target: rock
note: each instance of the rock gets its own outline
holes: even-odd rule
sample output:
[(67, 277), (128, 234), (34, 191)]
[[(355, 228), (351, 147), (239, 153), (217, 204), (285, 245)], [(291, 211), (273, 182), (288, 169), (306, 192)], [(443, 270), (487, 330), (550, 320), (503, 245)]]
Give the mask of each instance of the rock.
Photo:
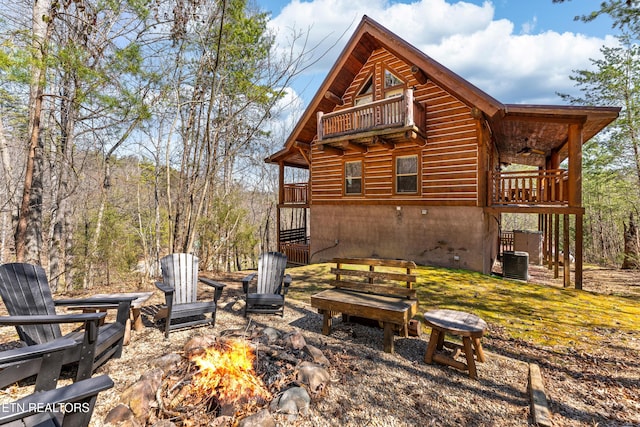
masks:
[(165, 373), (171, 370), (177, 366), (181, 361), (183, 357), (178, 354), (174, 353), (170, 353), (157, 358), (151, 361), (151, 366), (162, 369)]
[(263, 329), (262, 334), (266, 339), (266, 343), (268, 344), (272, 344), (278, 340), (279, 338), (280, 340), (281, 333), (277, 330), (275, 328), (267, 327)]
[(307, 415), (309, 411), (309, 407), (311, 399), (307, 391), (302, 387), (293, 387), (286, 390), (278, 397), (271, 402), (271, 410), (288, 415), (288, 420), (293, 421), (297, 418), (298, 414)]
[(306, 344), (304, 337), (299, 331), (295, 331), (287, 334), (282, 338), (286, 346), (295, 350), (300, 350), (304, 348)]
[(216, 343), (216, 337), (213, 335), (206, 335), (204, 336), (197, 336), (190, 339), (183, 347), (186, 357), (189, 358), (193, 356), (204, 352), (204, 349), (214, 346)]
[(327, 359), (322, 351), (316, 347), (307, 344), (304, 348), (305, 352), (311, 356), (313, 360), (313, 362), (325, 366), (329, 366), (330, 364), (329, 360)]
[(263, 409), (257, 413), (250, 416), (244, 418), (239, 421), (237, 425), (239, 427), (276, 427), (276, 423), (271, 414), (267, 409)]
[(159, 420), (150, 427), (176, 427), (176, 424), (168, 420)]
[(135, 417), (139, 421), (144, 421), (148, 415), (150, 409), (155, 403), (155, 398), (156, 392), (160, 386), (163, 378), (163, 370), (156, 368), (141, 377), (137, 382), (133, 384), (122, 393), (120, 401), (129, 406)]
[(330, 374), (325, 368), (319, 365), (307, 362), (302, 362), (298, 369), (297, 380), (302, 383), (307, 385), (312, 393), (317, 394), (323, 391), (330, 382)]
[(110, 411), (107, 415), (104, 420), (105, 424), (114, 426), (125, 427), (139, 427), (140, 425), (135, 419), (132, 411), (127, 405), (120, 403)]

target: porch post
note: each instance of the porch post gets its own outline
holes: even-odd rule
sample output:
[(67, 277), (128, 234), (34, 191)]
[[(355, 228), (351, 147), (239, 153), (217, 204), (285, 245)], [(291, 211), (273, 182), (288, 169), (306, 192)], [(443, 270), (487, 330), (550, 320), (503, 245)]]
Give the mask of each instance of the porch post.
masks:
[(405, 105), (405, 126), (414, 126), (414, 110), (413, 105), (414, 101), (413, 94), (413, 89), (405, 89), (404, 93)]
[(560, 263), (560, 215), (556, 214), (553, 217), (555, 224), (553, 232), (553, 247), (554, 251), (553, 258), (553, 278), (556, 279), (560, 276), (560, 272), (558, 267)]
[(283, 162), (281, 161), (278, 163), (279, 167), (279, 174), (278, 199), (278, 203), (276, 211), (276, 221), (277, 243), (277, 251), (281, 251), (280, 245), (281, 217), (281, 207), (284, 202), (284, 171), (285, 167)]
[[(564, 248), (563, 253), (563, 287), (569, 287), (570, 283), (570, 270), (571, 266), (570, 264), (569, 241), (569, 237), (570, 219), (569, 214), (563, 214), (563, 244)], [(576, 263), (577, 265), (577, 258)]]
[[(568, 143), (569, 165), (568, 175), (569, 183), (569, 206), (574, 207), (582, 207), (582, 157), (583, 127), (581, 123), (579, 124), (570, 124), (568, 131)], [(575, 244), (575, 289), (582, 289), (583, 253), (583, 214), (576, 214)], [(565, 254), (566, 260), (569, 254)], [(569, 250), (566, 247), (565, 251)]]
[(575, 289), (582, 290), (583, 262), (583, 214), (577, 214), (575, 220), (575, 241), (576, 239), (575, 248)]

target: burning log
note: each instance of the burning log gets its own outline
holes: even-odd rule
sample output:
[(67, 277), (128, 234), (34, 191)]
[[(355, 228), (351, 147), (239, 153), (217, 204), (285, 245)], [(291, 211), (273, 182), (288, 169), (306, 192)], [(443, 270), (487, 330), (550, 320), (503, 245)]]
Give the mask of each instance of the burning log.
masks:
[[(195, 337), (184, 345), (184, 356), (172, 355), (163, 356), (156, 364), (164, 373), (161, 384), (156, 387), (155, 394), (144, 407), (154, 409), (142, 421), (138, 410), (133, 411), (139, 421), (150, 425), (159, 420), (170, 420), (180, 426), (216, 425), (251, 425), (258, 418), (268, 420), (274, 417), (285, 416), (289, 420), (308, 413), (311, 401), (320, 397), (330, 382), (326, 367), (330, 363), (321, 350), (307, 344), (299, 332), (284, 334), (271, 328), (260, 331), (252, 330), (222, 331), (223, 337)], [(132, 385), (123, 395), (135, 396), (138, 390), (150, 388), (143, 383), (144, 375), (140, 382)]]

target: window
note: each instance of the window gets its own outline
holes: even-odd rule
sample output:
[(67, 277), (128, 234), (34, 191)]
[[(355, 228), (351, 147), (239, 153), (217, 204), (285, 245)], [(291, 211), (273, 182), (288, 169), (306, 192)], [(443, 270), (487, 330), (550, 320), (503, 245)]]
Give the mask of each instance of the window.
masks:
[(400, 156), (396, 157), (396, 162), (395, 166), (396, 170), (396, 193), (418, 193), (418, 155), (409, 155), (407, 156)]
[(373, 102), (373, 91), (374, 87), (373, 82), (373, 76), (369, 76), (364, 84), (358, 93), (355, 100), (355, 105), (359, 105), (367, 103)]
[(392, 88), (392, 87), (404, 85), (404, 82), (398, 77), (394, 74), (388, 70), (385, 70), (384, 75), (384, 85), (385, 89)]
[(404, 82), (398, 77), (394, 74), (388, 70), (384, 70), (384, 97), (389, 98), (403, 95), (404, 89)]
[(351, 195), (358, 194), (362, 194), (362, 161), (349, 161), (345, 163), (345, 194)]

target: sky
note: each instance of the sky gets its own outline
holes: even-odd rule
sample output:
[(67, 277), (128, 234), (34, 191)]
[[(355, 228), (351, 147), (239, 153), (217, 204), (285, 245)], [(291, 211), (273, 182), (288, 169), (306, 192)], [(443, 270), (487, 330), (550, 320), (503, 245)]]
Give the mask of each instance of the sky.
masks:
[(615, 45), (614, 31), (607, 17), (601, 17), (589, 23), (574, 20), (574, 16), (586, 14), (598, 9), (601, 0), (571, 0), (557, 5), (550, 0), (398, 0), (256, 0), (260, 9), (271, 13), (269, 26), (277, 35), (277, 43), (285, 49), (291, 45), (292, 29), (308, 35), (307, 46), (313, 46), (313, 65), (296, 79), (289, 91), (289, 98), (295, 99), (305, 107), (313, 97), (363, 16), (367, 15), (431, 57), (501, 102), (511, 103), (559, 105), (564, 103), (556, 93), (579, 94), (569, 77), (573, 71), (592, 68), (590, 59), (599, 58), (602, 45)]

